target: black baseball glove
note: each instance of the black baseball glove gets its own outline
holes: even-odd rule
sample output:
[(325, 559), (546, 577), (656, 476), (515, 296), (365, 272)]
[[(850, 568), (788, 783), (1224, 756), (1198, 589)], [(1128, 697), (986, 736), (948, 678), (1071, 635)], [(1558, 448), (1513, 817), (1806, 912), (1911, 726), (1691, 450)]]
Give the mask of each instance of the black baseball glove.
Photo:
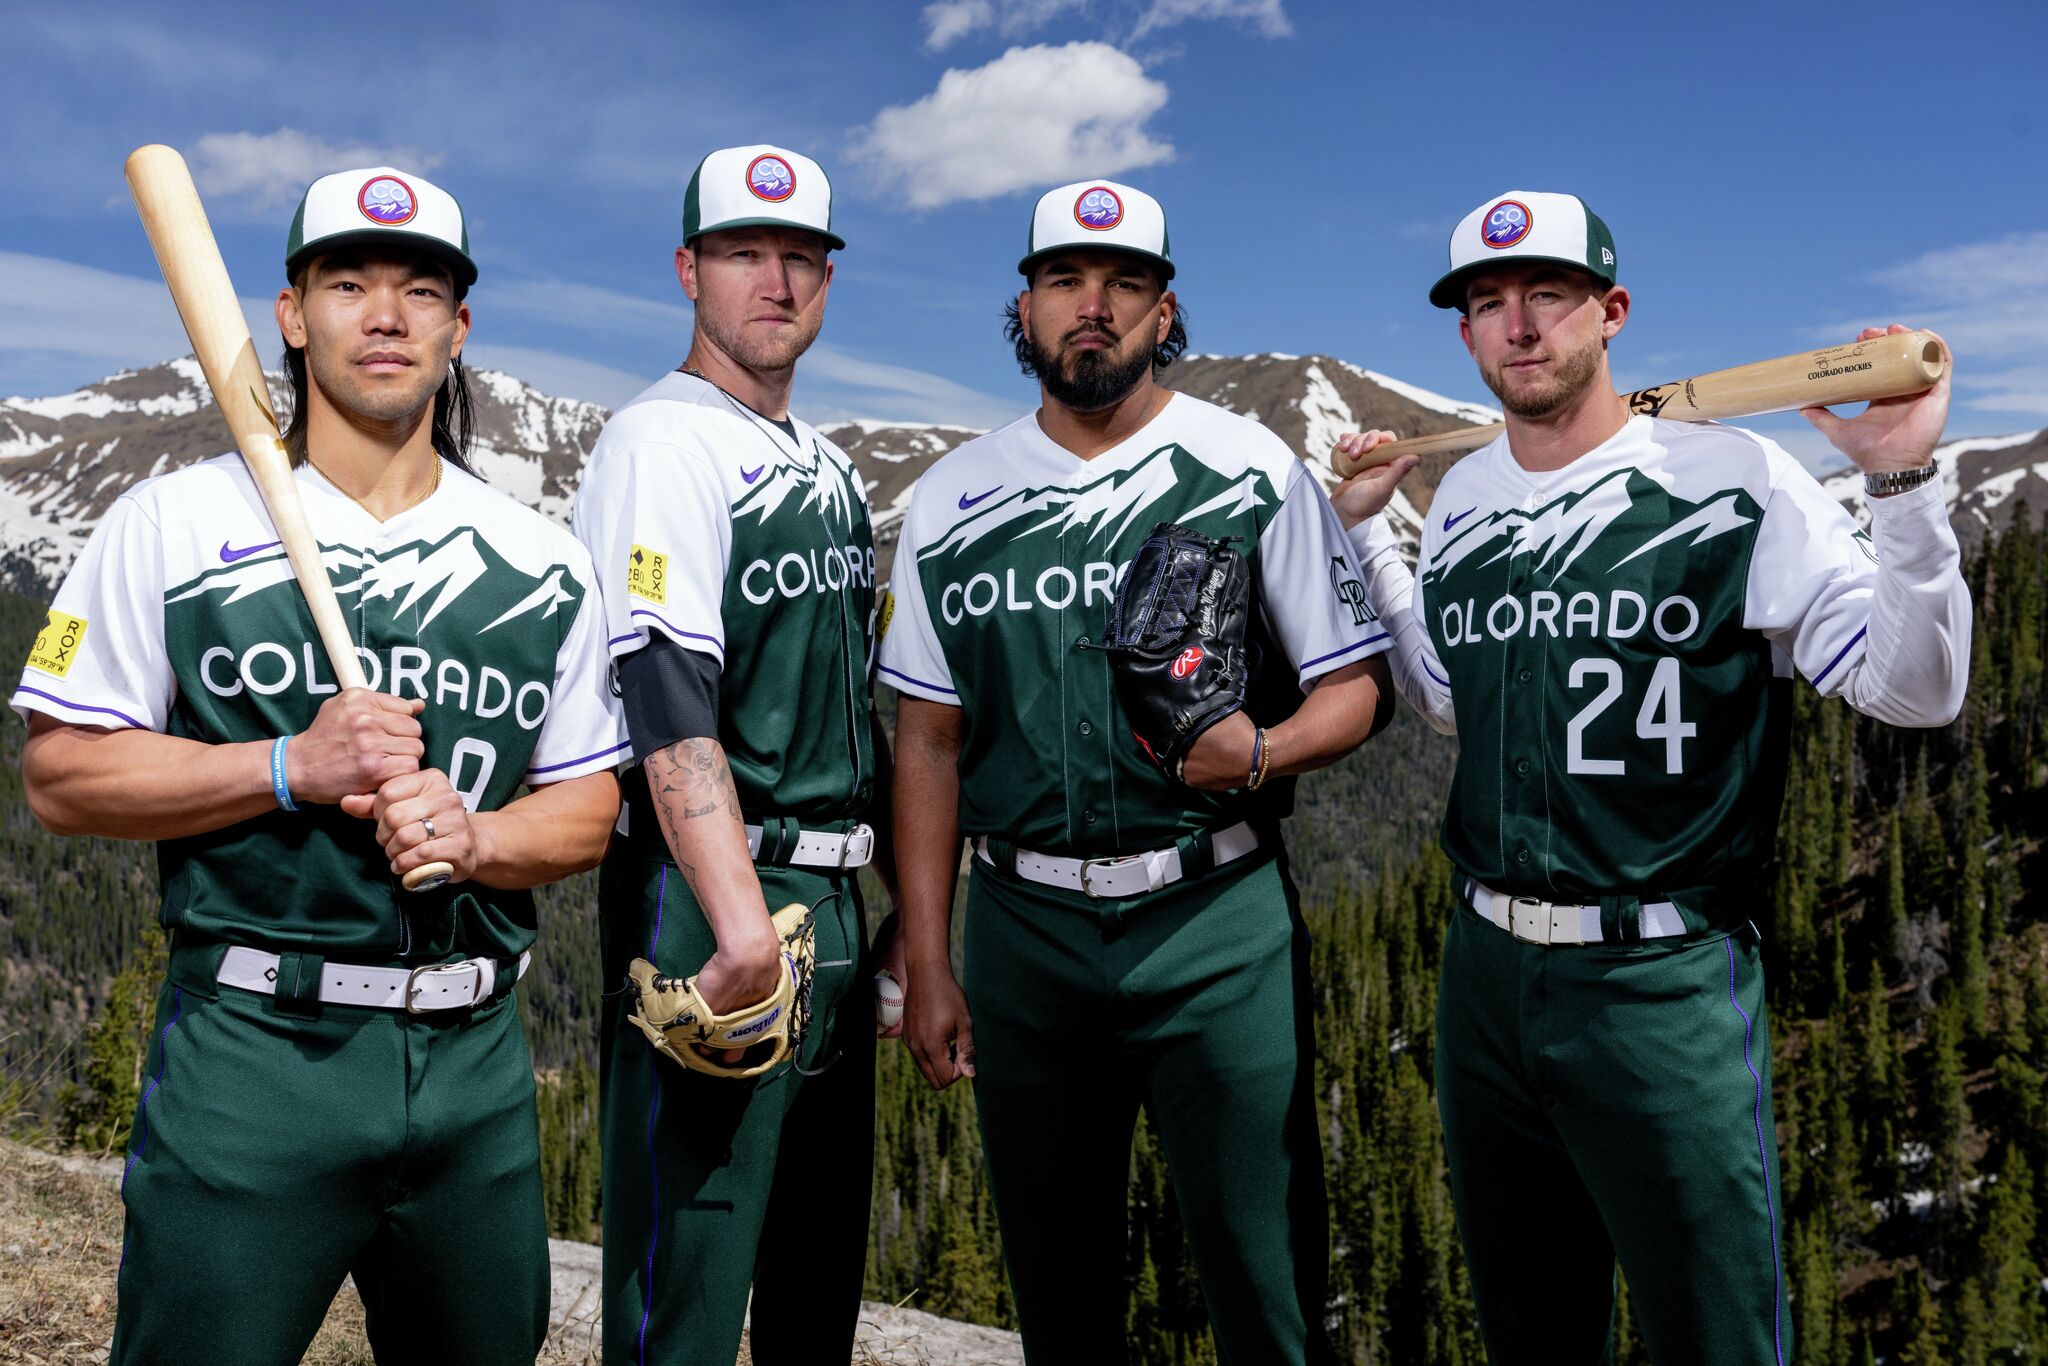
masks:
[(1140, 746), (1169, 776), (1180, 780), (1187, 753), (1210, 727), (1242, 708), (1250, 671), (1245, 639), (1251, 586), (1249, 563), (1228, 538), (1219, 540), (1170, 522), (1157, 525), (1137, 552), (1116, 594), (1100, 647), (1109, 654), (1118, 696)]

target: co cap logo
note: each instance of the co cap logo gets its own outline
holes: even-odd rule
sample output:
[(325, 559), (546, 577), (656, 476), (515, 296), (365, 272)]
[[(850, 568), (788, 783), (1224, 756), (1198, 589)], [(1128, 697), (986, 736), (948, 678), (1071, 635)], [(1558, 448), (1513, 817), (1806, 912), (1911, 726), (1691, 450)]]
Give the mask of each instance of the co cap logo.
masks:
[(1119, 197), (1114, 191), (1106, 187), (1098, 186), (1084, 191), (1076, 201), (1073, 212), (1077, 222), (1085, 228), (1095, 231), (1104, 231), (1115, 228), (1123, 220), (1124, 208)]
[(383, 226), (397, 226), (408, 222), (415, 216), (417, 209), (416, 199), (410, 187), (397, 177), (385, 175), (373, 178), (362, 185), (358, 198), (359, 209), (366, 218)]
[(1526, 237), (1532, 226), (1532, 216), (1526, 205), (1514, 200), (1502, 200), (1489, 211), (1482, 223), (1482, 239), (1489, 248), (1499, 249), (1514, 246)]
[(793, 196), (795, 185), (794, 173), (788, 163), (775, 154), (763, 154), (755, 158), (749, 165), (746, 178), (749, 190), (758, 198), (771, 203), (779, 203)]

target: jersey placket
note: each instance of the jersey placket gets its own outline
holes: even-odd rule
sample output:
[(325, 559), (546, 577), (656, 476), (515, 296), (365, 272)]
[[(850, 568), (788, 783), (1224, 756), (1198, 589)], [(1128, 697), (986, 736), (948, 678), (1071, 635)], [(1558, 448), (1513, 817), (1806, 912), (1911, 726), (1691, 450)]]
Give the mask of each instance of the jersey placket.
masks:
[[(1083, 648), (1094, 640), (1083, 593), (1079, 591), (1066, 607), (1059, 608), (1059, 624), (1052, 637), (1061, 692), (1061, 728), (1062, 779), (1070, 844), (1076, 848), (1094, 848), (1106, 821), (1113, 848), (1117, 833), (1116, 805), (1111, 785), (1114, 759), (1110, 751), (1109, 717), (1103, 699), (1107, 698), (1105, 656), (1089, 653)], [(1062, 527), (1058, 540), (1060, 565), (1080, 584), (1084, 582), (1089, 538), (1084, 527)]]
[[(1505, 701), (1497, 760), (1501, 819), (1500, 842), (1506, 872), (1519, 881), (1549, 870), (1539, 856), (1540, 834), (1549, 819), (1543, 796), (1542, 743), (1544, 719), (1542, 646), (1524, 631), (1514, 630), (1501, 643), (1501, 673), (1499, 684)], [(1515, 622), (1526, 622), (1529, 609), (1529, 594), (1537, 557), (1532, 555), (1509, 555), (1503, 587), (1506, 597), (1516, 604)], [(1494, 605), (1482, 603), (1483, 619), (1468, 626), (1491, 633)], [(1531, 491), (1524, 501), (1524, 511), (1534, 512), (1545, 496), (1540, 488)]]

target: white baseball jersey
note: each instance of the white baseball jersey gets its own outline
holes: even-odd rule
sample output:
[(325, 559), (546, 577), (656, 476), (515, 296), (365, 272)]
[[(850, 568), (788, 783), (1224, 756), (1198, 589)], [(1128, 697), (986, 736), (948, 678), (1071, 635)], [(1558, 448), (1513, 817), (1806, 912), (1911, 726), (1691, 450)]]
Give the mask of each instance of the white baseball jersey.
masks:
[(1525, 472), (1502, 437), (1451, 467), (1434, 496), (1413, 577), (1377, 517), (1352, 529), (1372, 596), (1397, 638), (1396, 686), (1433, 726), (1460, 734), (1462, 748), (1444, 829), (1446, 850), (1463, 871), (1502, 891), (1551, 898), (1655, 893), (1712, 920), (1714, 894), (1745, 885), (1768, 856), (1784, 779), (1792, 673), (1870, 715), (1897, 725), (1944, 725), (1959, 712), (1967, 671), (1971, 609), (1938, 481), (1873, 504), (1876, 544), (1782, 447), (1745, 429), (1635, 416), (1610, 440), (1555, 473)]
[[(472, 811), (501, 808), (519, 789), (612, 769), (627, 750), (622, 720), (611, 688), (589, 557), (564, 529), (443, 461), (440, 487), (423, 502), (381, 524), (308, 464), (294, 478), (371, 689), (423, 700), (424, 766), (443, 770)], [(109, 508), (60, 588), (11, 705), (82, 726), (147, 729), (216, 744), (266, 740), (304, 731), (337, 685), (307, 608), (254, 484), (239, 456), (227, 455), (136, 484)], [(523, 951), (534, 938), (532, 896), (465, 883), (423, 896), (400, 893), (370, 824), (319, 804), (160, 844), (165, 925), (255, 947), (317, 949), (341, 961), (431, 955), (454, 949), (505, 956)]]
[(884, 613), (880, 676), (905, 694), (963, 708), (960, 819), (964, 834), (1000, 836), (1032, 849), (1094, 855), (1151, 849), (1251, 814), (1284, 815), (1292, 786), (1277, 779), (1255, 794), (1196, 792), (1165, 777), (1140, 749), (1115, 697), (1107, 656), (1081, 647), (1101, 633), (1123, 570), (1157, 523), (1174, 522), (1214, 536), (1236, 536), (1253, 569), (1255, 672), (1246, 710), (1264, 725), (1285, 718), (1318, 677), (1389, 649), (1389, 637), (1367, 604), (1359, 571), (1327, 497), (1309, 469), (1271, 431), (1213, 404), (1178, 393), (1150, 423), (1112, 450), (1085, 461), (1050, 440), (1033, 414), (953, 450), (922, 476), (904, 522)]

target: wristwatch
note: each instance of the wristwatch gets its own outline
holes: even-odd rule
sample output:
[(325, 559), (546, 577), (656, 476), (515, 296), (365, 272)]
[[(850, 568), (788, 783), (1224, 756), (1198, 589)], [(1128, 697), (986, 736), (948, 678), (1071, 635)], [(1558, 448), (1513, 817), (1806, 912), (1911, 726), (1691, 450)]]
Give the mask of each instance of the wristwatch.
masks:
[(1887, 471), (1879, 473), (1866, 473), (1864, 483), (1866, 495), (1873, 497), (1883, 497), (1907, 491), (1918, 487), (1934, 478), (1938, 472), (1937, 466), (1931, 463), (1925, 466), (1901, 471)]

